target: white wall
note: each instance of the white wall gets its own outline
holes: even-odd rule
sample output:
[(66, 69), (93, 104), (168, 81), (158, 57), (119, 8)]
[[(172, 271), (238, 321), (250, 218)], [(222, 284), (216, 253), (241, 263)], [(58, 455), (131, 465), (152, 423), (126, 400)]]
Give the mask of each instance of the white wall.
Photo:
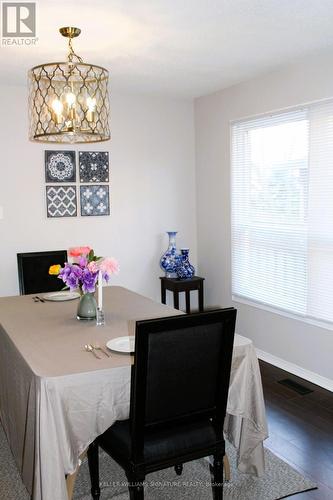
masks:
[[(111, 95), (111, 141), (103, 143), (69, 146), (37, 144), (27, 140), (27, 97), (25, 87), (1, 87), (0, 92), (1, 127), (0, 142), (0, 205), (4, 210), (4, 217), (0, 222), (0, 296), (18, 294), (16, 253), (67, 248), (76, 245), (91, 245), (99, 255), (112, 255), (120, 261), (121, 273), (112, 280), (112, 284), (121, 284), (156, 299), (160, 300), (159, 258), (167, 246), (166, 230), (179, 230), (177, 245), (190, 247), (192, 261), (196, 263), (195, 178), (194, 157), (194, 135), (193, 102), (185, 100), (128, 95)], [(84, 217), (48, 219), (46, 215), (45, 198), (44, 149), (106, 150), (110, 152), (110, 193), (111, 215), (107, 217)]]
[[(198, 248), (200, 274), (206, 277), (206, 300), (209, 305), (232, 305), (231, 290), (230, 192), (229, 121), (235, 119), (302, 103), (333, 96), (333, 53), (303, 61), (281, 70), (196, 100), (195, 109), (197, 186)], [(237, 328), (238, 332), (253, 339), (256, 347), (282, 359), (327, 378), (333, 380), (333, 332), (249, 306), (236, 303), (238, 313)]]

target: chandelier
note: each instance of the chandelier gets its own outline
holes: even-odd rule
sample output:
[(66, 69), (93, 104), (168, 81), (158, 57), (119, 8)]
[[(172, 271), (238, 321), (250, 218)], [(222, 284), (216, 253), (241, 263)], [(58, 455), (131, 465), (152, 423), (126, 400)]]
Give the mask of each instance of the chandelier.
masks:
[(62, 35), (68, 38), (68, 50), (67, 62), (61, 62), (49, 63), (37, 66), (31, 69), (28, 74), (29, 86), (29, 118), (30, 124), (29, 137), (31, 141), (65, 143), (86, 143), (110, 140), (109, 119), (108, 71), (100, 66), (84, 63), (80, 57), (74, 52), (72, 42), (73, 38), (79, 36), (81, 30), (74, 27), (66, 27), (59, 30)]

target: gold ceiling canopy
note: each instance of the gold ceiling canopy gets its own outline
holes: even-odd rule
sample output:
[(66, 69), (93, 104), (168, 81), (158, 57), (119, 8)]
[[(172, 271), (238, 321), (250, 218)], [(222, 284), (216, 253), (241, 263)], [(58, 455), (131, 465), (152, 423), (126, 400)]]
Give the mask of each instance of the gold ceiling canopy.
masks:
[(85, 63), (74, 51), (72, 43), (73, 38), (79, 36), (81, 29), (73, 27), (66, 27), (59, 30), (62, 35), (68, 38), (68, 52), (67, 61), (42, 64), (31, 69), (28, 74), (29, 84), (29, 118), (30, 124), (29, 137), (31, 141), (64, 143), (84, 143), (104, 141), (110, 139), (109, 119), (108, 70), (100, 66)]

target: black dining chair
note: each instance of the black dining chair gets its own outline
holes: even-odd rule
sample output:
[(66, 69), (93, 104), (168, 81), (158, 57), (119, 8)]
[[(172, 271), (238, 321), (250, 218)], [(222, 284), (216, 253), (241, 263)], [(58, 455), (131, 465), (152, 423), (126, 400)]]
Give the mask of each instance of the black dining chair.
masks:
[(223, 434), (223, 425), (226, 411), (236, 316), (236, 309), (231, 308), (206, 312), (140, 321), (136, 322), (135, 356), (131, 377), (130, 419), (123, 421), (118, 421), (97, 438), (89, 447), (88, 452), (92, 497), (96, 500), (100, 498), (99, 474), (99, 446), (111, 456), (124, 470), (128, 480), (130, 500), (144, 500), (143, 483), (147, 474), (166, 468), (175, 467), (176, 474), (181, 474), (184, 463), (208, 456), (213, 456), (213, 481), (212, 486), (214, 498), (219, 500), (223, 499), (223, 459), (225, 452), (225, 444)]
[(57, 251), (33, 252), (17, 254), (18, 272), (20, 295), (57, 291), (63, 289), (64, 283), (56, 276), (48, 275), (49, 267), (54, 264), (60, 264), (62, 267), (67, 260), (67, 250), (59, 250)]

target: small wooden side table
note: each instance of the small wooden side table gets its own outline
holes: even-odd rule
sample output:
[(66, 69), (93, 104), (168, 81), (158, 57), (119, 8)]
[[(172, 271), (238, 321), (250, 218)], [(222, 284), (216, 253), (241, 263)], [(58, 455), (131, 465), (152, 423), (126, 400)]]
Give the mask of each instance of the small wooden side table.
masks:
[(161, 300), (163, 304), (166, 304), (166, 290), (173, 291), (174, 308), (179, 309), (179, 292), (185, 292), (186, 312), (188, 315), (191, 312), (190, 307), (190, 293), (193, 289), (198, 291), (199, 310), (201, 313), (204, 309), (204, 278), (193, 276), (193, 278), (181, 280), (182, 279), (172, 278), (160, 277), (161, 283)]

